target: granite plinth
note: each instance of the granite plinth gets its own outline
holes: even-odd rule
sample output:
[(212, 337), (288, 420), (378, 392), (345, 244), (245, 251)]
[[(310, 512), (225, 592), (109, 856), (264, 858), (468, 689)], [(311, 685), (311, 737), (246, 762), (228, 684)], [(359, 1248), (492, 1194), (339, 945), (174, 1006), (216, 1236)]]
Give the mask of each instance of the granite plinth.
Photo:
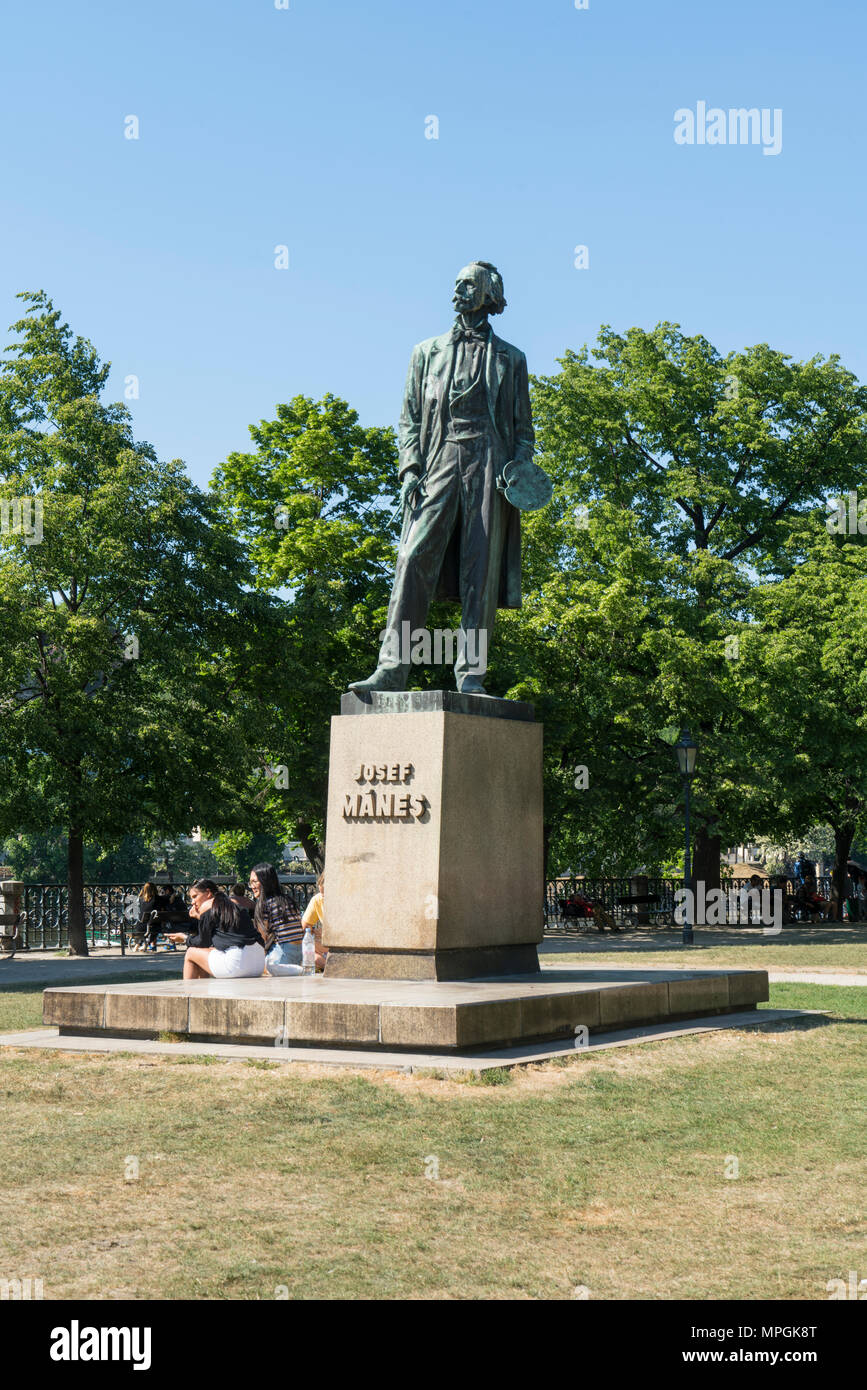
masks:
[[(368, 701), (351, 694), (343, 698), (344, 713), (332, 719), (327, 826), (327, 887), (323, 941), (330, 951), (326, 975), (445, 981), (536, 970), (543, 927), (542, 726), (534, 722), (532, 705), (446, 691), (374, 692)], [(366, 710), (377, 717), (355, 717)]]
[(326, 972), (329, 978), (347, 978), (455, 981), (492, 976), (504, 976), (535, 973), (539, 965), (537, 948), (533, 943), (443, 950), (419, 951), (355, 950), (330, 948)]
[(154, 1038), (167, 1031), (184, 1040), (270, 1044), (276, 1046), (327, 1046), (387, 1050), (461, 1051), (470, 1048), (519, 1045), (538, 1039), (563, 1039), (584, 1027), (590, 1034), (620, 1027), (740, 1011), (768, 998), (768, 979), (765, 971), (551, 970), (508, 978), (451, 982), (297, 977), (77, 986), (44, 991), (44, 1023), (59, 1027), (61, 1035)]

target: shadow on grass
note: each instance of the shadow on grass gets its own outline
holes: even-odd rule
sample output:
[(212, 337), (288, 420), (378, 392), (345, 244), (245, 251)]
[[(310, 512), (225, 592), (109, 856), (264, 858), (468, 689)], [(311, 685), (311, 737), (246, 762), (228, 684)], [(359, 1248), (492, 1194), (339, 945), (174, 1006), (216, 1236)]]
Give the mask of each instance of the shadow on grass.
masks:
[(843, 1023), (857, 1023), (862, 1021), (856, 1019), (835, 1017), (830, 1015), (818, 1014), (812, 1014), (801, 1018), (771, 1019), (762, 1024), (762, 1031), (769, 1032), (809, 1031), (827, 1026)]

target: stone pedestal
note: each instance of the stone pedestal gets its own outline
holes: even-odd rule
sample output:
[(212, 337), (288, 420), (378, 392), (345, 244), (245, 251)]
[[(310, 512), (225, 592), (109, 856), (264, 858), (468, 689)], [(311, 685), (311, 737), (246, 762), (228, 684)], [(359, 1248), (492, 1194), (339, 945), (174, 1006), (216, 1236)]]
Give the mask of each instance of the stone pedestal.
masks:
[(164, 1031), (187, 1040), (307, 1047), (456, 1052), (467, 1049), (518, 1046), (537, 1039), (580, 1039), (583, 1033), (603, 1035), (622, 1028), (750, 1010), (769, 997), (766, 971), (700, 971), (610, 968), (585, 970), (544, 970), (523, 978), (445, 982), (308, 977), (177, 980), (139, 984), (89, 985), (47, 989), (44, 994), (44, 1020), (65, 1035), (156, 1039)]
[(482, 976), (528, 973), (538, 969), (537, 943), (542, 939), (544, 899), (542, 823), (542, 731), (529, 704), (437, 691), (343, 696), (340, 715), (332, 720), (326, 847), (326, 918), (323, 940), (329, 950), (328, 977), (453, 981)]

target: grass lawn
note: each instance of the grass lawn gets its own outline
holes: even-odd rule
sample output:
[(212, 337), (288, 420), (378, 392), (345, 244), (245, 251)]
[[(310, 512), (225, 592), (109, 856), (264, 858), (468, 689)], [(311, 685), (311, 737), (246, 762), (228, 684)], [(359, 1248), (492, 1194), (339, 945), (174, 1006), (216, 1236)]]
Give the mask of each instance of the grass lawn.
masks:
[[(0, 1137), (0, 1277), (42, 1277), (47, 1298), (183, 1297), (272, 1299), (282, 1285), (292, 1298), (571, 1298), (581, 1284), (597, 1299), (827, 1298), (826, 1283), (864, 1265), (866, 996), (863, 988), (772, 985), (772, 1004), (829, 1010), (831, 1023), (757, 1033), (728, 1032), (575, 1057), (494, 1077), (495, 1086), (390, 1073), (335, 1072), (320, 1067), (111, 1055), (0, 1051), (0, 1083), (4, 1120)], [(40, 1024), (40, 990), (22, 987), (0, 997), (0, 1030)], [(125, 1181), (131, 1156), (139, 1163), (139, 1181)]]

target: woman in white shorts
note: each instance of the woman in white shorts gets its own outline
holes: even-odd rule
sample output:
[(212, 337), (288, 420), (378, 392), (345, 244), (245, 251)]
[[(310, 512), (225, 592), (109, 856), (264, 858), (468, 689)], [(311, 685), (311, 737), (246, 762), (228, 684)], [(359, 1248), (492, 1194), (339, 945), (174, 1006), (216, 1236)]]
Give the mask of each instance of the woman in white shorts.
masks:
[(260, 935), (250, 920), (249, 914), (230, 900), (212, 880), (203, 879), (196, 882), (190, 890), (191, 907), (190, 915), (198, 920), (199, 932), (188, 938), (179, 934), (171, 935), (170, 940), (186, 943), (187, 949), (184, 961), (183, 978), (255, 978), (262, 975), (265, 967), (265, 952)]

